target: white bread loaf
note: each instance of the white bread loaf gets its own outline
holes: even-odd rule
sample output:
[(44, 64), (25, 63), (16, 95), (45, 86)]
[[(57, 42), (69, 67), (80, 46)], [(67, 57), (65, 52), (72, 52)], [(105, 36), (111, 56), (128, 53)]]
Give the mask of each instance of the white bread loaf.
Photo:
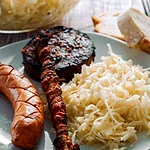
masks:
[(119, 15), (119, 13), (111, 14), (113, 13), (103, 13), (99, 15), (92, 16), (93, 23), (94, 25), (94, 31), (99, 33), (111, 36), (119, 39), (124, 40), (124, 38), (122, 34), (121, 34), (117, 24), (117, 19)]
[(146, 52), (150, 53), (150, 18), (144, 14), (140, 12), (140, 11), (133, 8), (131, 8), (129, 9), (123, 13), (118, 17), (118, 26), (120, 30), (120, 31), (123, 35), (128, 46), (132, 48), (135, 48), (140, 49)]

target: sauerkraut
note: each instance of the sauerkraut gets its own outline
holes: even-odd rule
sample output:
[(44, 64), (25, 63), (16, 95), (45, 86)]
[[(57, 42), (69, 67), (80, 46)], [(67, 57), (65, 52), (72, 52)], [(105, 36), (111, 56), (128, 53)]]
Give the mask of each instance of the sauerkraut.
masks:
[(149, 134), (150, 132), (150, 77), (149, 79), (150, 72), (146, 69), (139, 65), (133, 65), (132, 60), (125, 61), (122, 57), (118, 55), (113, 53), (111, 49), (109, 49), (109, 56), (101, 57), (102, 61), (97, 63), (93, 63), (89, 66), (83, 65), (81, 74), (75, 74), (74, 78), (68, 83), (61, 86), (63, 92), (62, 95), (63, 99), (66, 104), (67, 113), (68, 117), (68, 124), (71, 137), (75, 140), (80, 144), (94, 144), (98, 143), (101, 144), (100, 149), (109, 148), (110, 150), (119, 149), (126, 149), (128, 144), (131, 146), (136, 142), (137, 138), (137, 133), (142, 130), (147, 130)]
[(11, 30), (30, 29), (35, 29), (39, 27), (50, 25), (55, 22), (63, 16), (76, 4), (78, 0), (32, 0), (1, 0), (0, 3), (0, 29), (3, 30)]

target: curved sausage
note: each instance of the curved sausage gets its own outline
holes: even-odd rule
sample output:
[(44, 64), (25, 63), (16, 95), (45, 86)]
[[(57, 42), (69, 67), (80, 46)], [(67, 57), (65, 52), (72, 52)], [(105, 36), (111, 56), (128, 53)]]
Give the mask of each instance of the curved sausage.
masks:
[(40, 137), (42, 133), (44, 125), (44, 109), (43, 104), (40, 98), (38, 93), (32, 84), (24, 75), (20, 73), (11, 66), (3, 64), (0, 64), (0, 92), (1, 92), (6, 96), (7, 96), (11, 103), (13, 107), (14, 111), (14, 117), (11, 126), (10, 133), (11, 131), (12, 143), (15, 145), (22, 148), (32, 148), (36, 144)]

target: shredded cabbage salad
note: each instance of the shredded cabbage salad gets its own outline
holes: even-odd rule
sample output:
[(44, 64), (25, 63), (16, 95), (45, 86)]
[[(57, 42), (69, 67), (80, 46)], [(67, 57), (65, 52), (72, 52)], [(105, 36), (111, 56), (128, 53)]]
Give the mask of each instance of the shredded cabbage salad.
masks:
[(22, 29), (35, 29), (39, 27), (50, 25), (56, 22), (56, 21), (64, 16), (77, 2), (78, 0), (32, 0), (1, 0), (0, 3), (0, 20), (1, 18), (0, 25), (0, 29), (7, 29), (11, 30)]
[(148, 130), (148, 133), (150, 133), (150, 80), (149, 76), (150, 72), (146, 69), (139, 65), (133, 65), (132, 60), (125, 61), (122, 57), (118, 55), (113, 53), (109, 46), (109, 56), (103, 57), (101, 62), (97, 63), (93, 63), (89, 66), (83, 65), (81, 74), (75, 74), (74, 78), (68, 83), (61, 86), (63, 92), (62, 95), (63, 99), (66, 104), (67, 113), (68, 117), (68, 123), (70, 134), (73, 140), (81, 144), (94, 144), (101, 143), (100, 149), (109, 148), (110, 150), (119, 149), (127, 149), (127, 143), (130, 143), (130, 147), (134, 145), (137, 139), (137, 133), (143, 130)]

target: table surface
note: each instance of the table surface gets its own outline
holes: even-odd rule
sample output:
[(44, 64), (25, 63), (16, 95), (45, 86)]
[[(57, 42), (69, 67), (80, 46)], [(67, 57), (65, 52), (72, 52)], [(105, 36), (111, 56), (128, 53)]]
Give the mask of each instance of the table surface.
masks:
[[(62, 25), (69, 27), (72, 27), (76, 29), (81, 29), (85, 28), (88, 29), (88, 27), (92, 27), (93, 25), (92, 21), (91, 16), (100, 14), (103, 12), (116, 12), (125, 10), (130, 7), (133, 7), (140, 10), (140, 11), (144, 12), (143, 6), (142, 5), (141, 0), (79, 0), (79, 1), (75, 7), (65, 16), (53, 26)], [(33, 31), (31, 32), (22, 33), (12, 34), (0, 33), (0, 47), (11, 43), (26, 39), (33, 37), (37, 31)]]

